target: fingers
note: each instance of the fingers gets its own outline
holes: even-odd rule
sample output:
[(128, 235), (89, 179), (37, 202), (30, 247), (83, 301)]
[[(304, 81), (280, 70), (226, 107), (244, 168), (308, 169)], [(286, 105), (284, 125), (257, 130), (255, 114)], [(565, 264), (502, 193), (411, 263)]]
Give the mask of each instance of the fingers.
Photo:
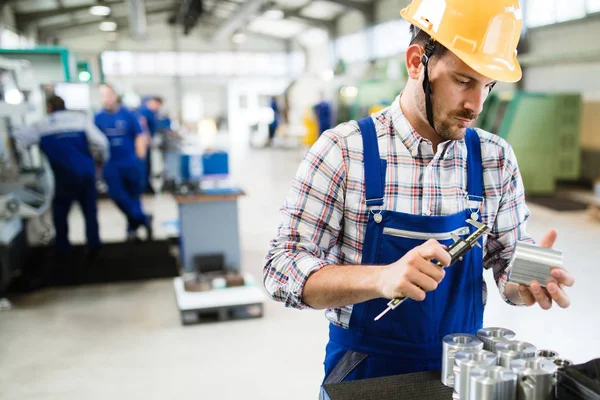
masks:
[(435, 290), (438, 286), (438, 282), (431, 277), (425, 274), (420, 271), (413, 272), (408, 278), (414, 285), (416, 285), (426, 292)]
[(427, 260), (435, 259), (439, 261), (443, 266), (449, 266), (451, 262), (451, 257), (447, 250), (440, 243), (433, 239), (431, 239), (422, 245), (416, 248), (419, 255)]
[(530, 306), (531, 306), (536, 303), (536, 301), (532, 293), (527, 286), (523, 285), (519, 285), (519, 293), (525, 305)]
[(575, 281), (573, 276), (566, 271), (566, 270), (559, 268), (554, 268), (550, 271), (552, 276), (558, 283), (558, 284), (569, 287), (573, 286)]
[(566, 308), (570, 306), (570, 299), (561, 287), (555, 282), (549, 282), (547, 286), (547, 290), (550, 295), (554, 301), (558, 304), (558, 306), (562, 308)]
[(426, 294), (424, 290), (413, 284), (409, 284), (402, 288), (402, 290), (403, 296), (411, 298), (418, 301), (422, 301), (426, 299)]
[(550, 248), (553, 246), (557, 238), (557, 231), (553, 229), (552, 229), (545, 234), (540, 241), (540, 245), (541, 247)]

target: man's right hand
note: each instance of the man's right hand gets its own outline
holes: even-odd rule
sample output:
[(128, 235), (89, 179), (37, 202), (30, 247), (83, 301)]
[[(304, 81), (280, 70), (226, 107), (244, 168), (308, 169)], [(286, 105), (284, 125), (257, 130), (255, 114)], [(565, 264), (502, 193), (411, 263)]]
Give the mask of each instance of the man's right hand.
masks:
[(426, 292), (435, 290), (446, 274), (444, 270), (430, 261), (434, 259), (440, 262), (445, 267), (450, 266), (451, 258), (445, 247), (432, 238), (425, 243), (413, 249), (407, 253), (399, 260), (383, 268), (379, 275), (378, 282), (379, 291), (382, 297), (389, 299), (401, 297), (408, 297), (418, 301), (423, 301), (426, 296)]

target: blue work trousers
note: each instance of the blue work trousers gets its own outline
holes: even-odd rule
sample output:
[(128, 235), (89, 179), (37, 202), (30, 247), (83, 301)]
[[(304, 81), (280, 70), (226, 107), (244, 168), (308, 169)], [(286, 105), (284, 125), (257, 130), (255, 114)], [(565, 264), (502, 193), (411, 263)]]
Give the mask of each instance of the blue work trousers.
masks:
[(141, 200), (141, 196), (145, 183), (145, 174), (144, 161), (136, 159), (126, 162), (111, 162), (107, 163), (104, 169), (104, 178), (108, 188), (108, 192), (110, 197), (125, 215), (128, 222), (128, 231), (135, 231), (139, 226), (147, 224), (147, 218), (142, 209)]

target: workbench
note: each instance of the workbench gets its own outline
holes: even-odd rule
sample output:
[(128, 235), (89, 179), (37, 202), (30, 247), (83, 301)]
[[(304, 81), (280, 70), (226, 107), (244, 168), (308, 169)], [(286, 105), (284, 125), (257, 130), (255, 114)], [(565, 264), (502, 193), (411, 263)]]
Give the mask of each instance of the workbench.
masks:
[(176, 195), (175, 199), (178, 205), (180, 226), (179, 236), (180, 248), (180, 259), (184, 272), (195, 272), (194, 261), (195, 256), (220, 254), (224, 255), (226, 268), (233, 271), (239, 271), (241, 262), (240, 242), (237, 200), (246, 194), (240, 189), (224, 189), (198, 194)]
[(441, 382), (441, 371), (429, 371), (409, 374), (378, 378), (359, 380), (334, 384), (325, 384), (321, 389), (321, 399), (326, 400), (352, 400), (356, 399), (367, 400), (448, 400), (452, 399), (453, 388), (444, 386)]

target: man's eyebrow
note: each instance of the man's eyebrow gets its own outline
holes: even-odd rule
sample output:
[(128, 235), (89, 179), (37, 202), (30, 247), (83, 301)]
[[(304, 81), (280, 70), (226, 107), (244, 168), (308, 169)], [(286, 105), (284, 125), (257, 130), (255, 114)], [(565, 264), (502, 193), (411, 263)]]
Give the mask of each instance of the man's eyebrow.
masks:
[[(480, 83), (480, 81), (478, 79), (467, 74), (461, 73), (459, 72), (455, 72), (455, 74), (463, 78), (468, 79), (476, 83)], [(498, 81), (493, 81), (488, 84), (488, 85), (492, 85), (496, 83)]]

